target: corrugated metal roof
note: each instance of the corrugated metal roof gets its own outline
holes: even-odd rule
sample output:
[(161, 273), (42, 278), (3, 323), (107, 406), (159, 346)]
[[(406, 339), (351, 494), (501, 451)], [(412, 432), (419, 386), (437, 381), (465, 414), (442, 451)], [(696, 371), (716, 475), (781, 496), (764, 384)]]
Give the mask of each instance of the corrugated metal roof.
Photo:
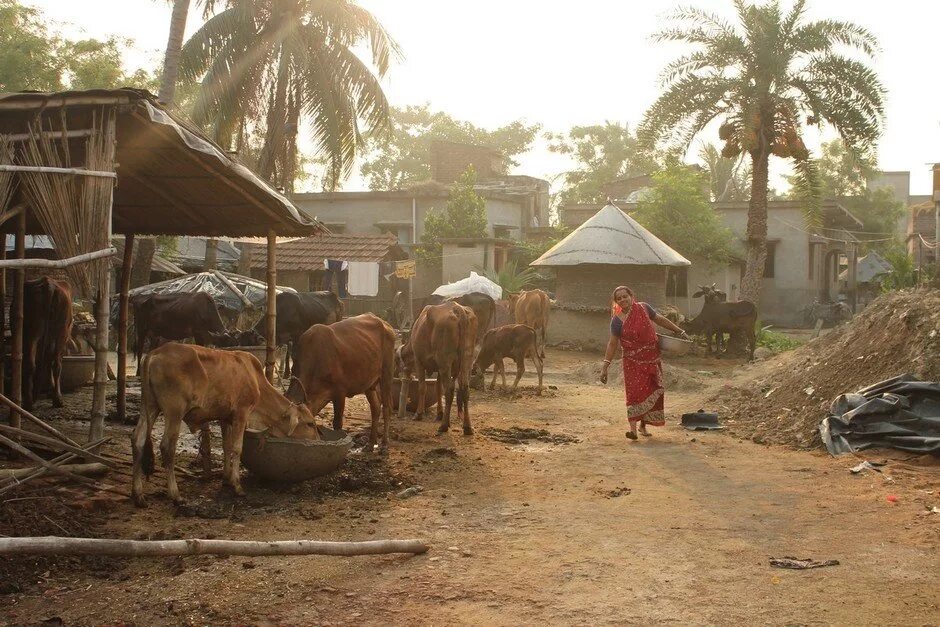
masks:
[[(397, 236), (389, 234), (378, 235), (358, 234), (329, 234), (309, 237), (277, 244), (276, 251), (276, 268), (279, 272), (292, 270), (307, 271), (322, 269), (324, 259), (330, 259), (363, 262), (375, 262), (406, 259), (408, 256), (398, 244)], [(266, 247), (256, 247), (251, 250), (251, 268), (266, 267)]]
[(614, 205), (608, 204), (530, 265), (537, 266), (566, 266), (588, 264), (689, 266), (691, 263)]

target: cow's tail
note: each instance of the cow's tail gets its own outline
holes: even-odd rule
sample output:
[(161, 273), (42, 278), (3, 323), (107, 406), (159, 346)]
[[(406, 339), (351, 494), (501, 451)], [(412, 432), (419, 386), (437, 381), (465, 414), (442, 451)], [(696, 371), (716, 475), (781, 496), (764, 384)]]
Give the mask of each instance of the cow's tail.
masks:
[(159, 409), (151, 387), (150, 374), (150, 355), (145, 355), (141, 364), (141, 402), (139, 420), (134, 434), (135, 442), (135, 450), (141, 444), (139, 439), (145, 436), (145, 440), (142, 444), (142, 457), (141, 462), (144, 473), (148, 477), (154, 473), (155, 461), (154, 452), (151, 434)]
[(496, 303), (495, 299), (491, 299), (491, 310), (490, 323), (489, 328), (491, 329), (496, 328)]

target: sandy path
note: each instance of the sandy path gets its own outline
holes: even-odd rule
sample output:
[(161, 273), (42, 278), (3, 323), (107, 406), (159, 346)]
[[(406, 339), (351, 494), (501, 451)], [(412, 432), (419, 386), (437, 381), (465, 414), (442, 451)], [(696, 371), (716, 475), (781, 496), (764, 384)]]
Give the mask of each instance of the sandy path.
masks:
[[(7, 596), (6, 621), (30, 621), (57, 615), (69, 623), (91, 624), (114, 620), (152, 624), (223, 622), (261, 622), (357, 624), (631, 624), (937, 624), (940, 620), (939, 515), (923, 515), (924, 503), (938, 503), (938, 468), (893, 467), (890, 485), (878, 475), (850, 476), (851, 460), (761, 446), (720, 434), (690, 434), (673, 425), (656, 431), (653, 439), (631, 444), (624, 437), (622, 391), (570, 383), (561, 375), (585, 355), (550, 353), (548, 382), (558, 386), (543, 398), (476, 393), (473, 406), (476, 435), (465, 439), (455, 427), (447, 437), (434, 437), (431, 423), (395, 423), (398, 438), (387, 464), (425, 491), (412, 499), (356, 494), (297, 502), (290, 493), (251, 488), (274, 512), (229, 519), (174, 518), (171, 505), (158, 497), (145, 512), (117, 503), (108, 524), (108, 534), (130, 537), (141, 530), (185, 537), (210, 533), (227, 538), (330, 538), (428, 537), (434, 549), (418, 557), (216, 559), (207, 557), (119, 563), (120, 576), (102, 580), (74, 567), (23, 594)], [(581, 438), (577, 444), (508, 446), (483, 436), (482, 428), (537, 427)], [(770, 569), (769, 555), (838, 559), (841, 566), (807, 571)], [(670, 394), (667, 410), (694, 409), (702, 393)], [(195, 481), (182, 484), (183, 495), (201, 489)], [(349, 408), (353, 417), (364, 413), (358, 402)], [(888, 492), (899, 496), (897, 505), (886, 502)], [(629, 493), (611, 497), (610, 492), (629, 487)]]

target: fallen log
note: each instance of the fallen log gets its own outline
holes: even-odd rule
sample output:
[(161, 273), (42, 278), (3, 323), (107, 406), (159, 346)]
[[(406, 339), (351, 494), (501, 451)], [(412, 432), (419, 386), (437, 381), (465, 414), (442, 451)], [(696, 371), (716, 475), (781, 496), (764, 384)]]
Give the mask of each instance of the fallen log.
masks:
[(344, 542), (301, 540), (289, 541), (244, 541), (199, 539), (147, 541), (141, 540), (101, 539), (47, 536), (43, 537), (20, 537), (0, 538), (0, 555), (98, 555), (139, 557), (152, 556), (169, 556), (205, 554), (239, 556), (308, 555), (350, 556), (399, 553), (423, 554), (430, 549), (426, 543), (417, 539)]
[(20, 437), (43, 445), (57, 452), (69, 452), (77, 454), (87, 459), (96, 460), (99, 464), (112, 465), (114, 464), (108, 460), (82, 447), (72, 445), (60, 440), (44, 436), (28, 431), (4, 425), (0, 425), (0, 432), (15, 435)]
[(80, 447), (78, 443), (20, 406), (4, 395), (0, 393), (0, 402), (38, 426), (60, 439), (64, 442), (73, 446)]
[(4, 444), (16, 452), (38, 463), (47, 469), (53, 472), (69, 478), (80, 483), (92, 486), (100, 490), (112, 492), (129, 497), (129, 493), (107, 485), (100, 484), (95, 480), (63, 470), (60, 466), (56, 466), (24, 447), (4, 436), (0, 434), (0, 444)]
[[(108, 466), (100, 463), (88, 463), (84, 464), (64, 464), (57, 467), (72, 473), (85, 476), (91, 476), (103, 474), (109, 470)], [(28, 468), (8, 469), (0, 469), (0, 479), (12, 479), (19, 481), (40, 471), (46, 469), (42, 467), (26, 467)]]
[[(0, 490), (0, 496), (8, 492), (17, 488), (31, 480), (39, 478), (49, 472), (49, 468), (45, 467), (35, 469), (29, 474), (21, 479), (10, 479), (3, 482), (3, 486)], [(78, 454), (66, 453), (55, 458), (49, 461), (50, 466), (59, 466), (70, 462), (78, 458)], [(95, 448), (108, 440), (107, 437), (102, 439), (85, 445), (87, 449)]]

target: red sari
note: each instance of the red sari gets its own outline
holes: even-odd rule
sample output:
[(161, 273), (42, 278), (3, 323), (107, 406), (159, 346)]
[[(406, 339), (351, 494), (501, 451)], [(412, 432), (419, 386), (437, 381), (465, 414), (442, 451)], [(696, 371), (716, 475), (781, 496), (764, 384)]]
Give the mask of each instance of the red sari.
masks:
[(622, 328), (620, 341), (623, 352), (623, 371), (626, 401), (630, 423), (639, 422), (644, 425), (661, 426), (665, 425), (664, 404), (664, 389), (662, 381), (662, 369), (656, 331), (647, 311), (640, 303), (634, 302)]

